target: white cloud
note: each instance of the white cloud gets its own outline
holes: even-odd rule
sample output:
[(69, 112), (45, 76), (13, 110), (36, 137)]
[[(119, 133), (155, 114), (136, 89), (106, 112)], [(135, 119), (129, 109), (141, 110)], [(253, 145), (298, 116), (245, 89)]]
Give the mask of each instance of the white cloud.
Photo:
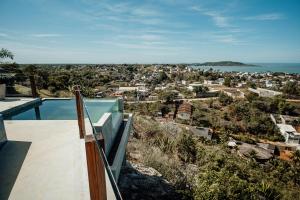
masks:
[(230, 26), (228, 22), (228, 18), (224, 16), (222, 16), (222, 14), (215, 11), (207, 11), (209, 12), (204, 12), (203, 14), (211, 17), (213, 21), (214, 21), (216, 26), (221, 27), (228, 27)]
[(215, 25), (221, 28), (228, 27), (232, 26), (229, 23), (228, 17), (224, 16), (221, 12), (215, 11), (204, 9), (198, 6), (192, 6), (190, 9), (200, 13), (203, 15), (209, 16), (214, 21)]
[(278, 13), (267, 13), (269, 14), (264, 14), (253, 16), (245, 17), (244, 20), (252, 20), (265, 21), (278, 20), (283, 19), (284, 16), (282, 14)]
[(31, 34), (32, 37), (41, 38), (45, 38), (56, 37), (60, 37), (63, 35), (59, 34), (45, 33), (41, 33), (43, 34)]

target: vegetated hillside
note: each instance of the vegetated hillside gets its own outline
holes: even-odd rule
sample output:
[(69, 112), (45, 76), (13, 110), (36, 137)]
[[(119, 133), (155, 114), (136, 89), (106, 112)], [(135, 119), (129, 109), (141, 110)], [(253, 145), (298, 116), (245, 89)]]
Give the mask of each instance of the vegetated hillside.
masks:
[(227, 61), (220, 61), (216, 62), (208, 62), (196, 64), (199, 66), (255, 66), (251, 64), (246, 64), (241, 62)]
[[(149, 181), (139, 185), (139, 176), (131, 176), (131, 182), (137, 183), (128, 191), (128, 187), (121, 187), (121, 192), (128, 199), (139, 199), (141, 196), (144, 199), (250, 199), (299, 199), (300, 179), (300, 155), (297, 154), (291, 162), (282, 161), (274, 158), (265, 163), (258, 163), (255, 159), (255, 155), (251, 154), (247, 157), (238, 155), (237, 150), (228, 148), (223, 142), (214, 143), (195, 137), (185, 130), (180, 128), (174, 131), (175, 127), (170, 128), (171, 124), (159, 123), (149, 117), (141, 116), (135, 116), (134, 133), (128, 144), (127, 155), (128, 160), (135, 166), (141, 164), (155, 170), (162, 174), (162, 178), (157, 179), (157, 174), (147, 175)], [(166, 183), (169, 183), (170, 190), (163, 189)], [(120, 177), (120, 184), (124, 186)], [(140, 170), (135, 167), (136, 171)], [(139, 174), (143, 172), (135, 172)], [(154, 193), (158, 191), (162, 193)]]

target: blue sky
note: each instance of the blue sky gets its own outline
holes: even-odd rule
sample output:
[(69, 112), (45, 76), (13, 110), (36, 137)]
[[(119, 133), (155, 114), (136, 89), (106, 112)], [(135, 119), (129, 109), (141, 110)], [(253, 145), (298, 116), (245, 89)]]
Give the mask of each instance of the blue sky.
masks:
[(0, 48), (4, 47), (14, 52), (16, 62), (21, 63), (173, 63), (229, 60), (247, 62), (300, 62), (300, 0), (294, 0), (172, 0), (150, 0), (146, 1), (136, 0), (129, 1), (99, 0), (0, 0)]

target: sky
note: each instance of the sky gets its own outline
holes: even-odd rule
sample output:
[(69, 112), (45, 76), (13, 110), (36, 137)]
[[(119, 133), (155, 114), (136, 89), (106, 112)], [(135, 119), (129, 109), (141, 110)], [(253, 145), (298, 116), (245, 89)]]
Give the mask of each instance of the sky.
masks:
[(251, 63), (264, 62), (300, 62), (300, 0), (144, 0), (119, 1), (113, 0), (0, 0), (0, 48), (6, 48), (13, 52), (17, 63), (187, 63), (229, 60)]

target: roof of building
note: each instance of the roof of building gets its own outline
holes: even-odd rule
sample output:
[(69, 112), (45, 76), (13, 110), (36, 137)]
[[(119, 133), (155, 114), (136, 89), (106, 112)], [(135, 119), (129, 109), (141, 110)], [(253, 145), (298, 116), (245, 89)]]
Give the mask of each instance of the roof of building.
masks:
[(191, 113), (192, 109), (192, 105), (186, 102), (185, 102), (181, 104), (178, 109), (178, 113)]
[(297, 132), (293, 126), (288, 124), (277, 124), (277, 125), (279, 128), (280, 129), (285, 132), (291, 132), (296, 133)]

